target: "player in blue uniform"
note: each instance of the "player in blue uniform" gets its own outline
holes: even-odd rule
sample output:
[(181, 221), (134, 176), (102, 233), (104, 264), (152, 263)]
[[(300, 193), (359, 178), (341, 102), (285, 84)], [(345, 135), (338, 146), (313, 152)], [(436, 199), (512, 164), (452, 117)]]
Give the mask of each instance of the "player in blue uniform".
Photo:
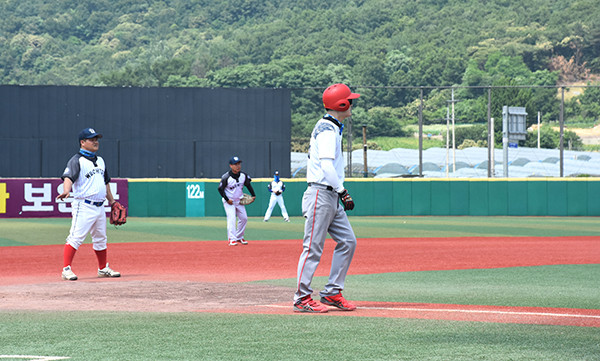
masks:
[(279, 172), (275, 170), (273, 181), (268, 185), (268, 189), (271, 194), (270, 199), (269, 205), (265, 214), (263, 221), (266, 222), (269, 220), (276, 204), (278, 204), (280, 208), (285, 222), (289, 222), (289, 216), (287, 212), (283, 198), (283, 193), (285, 190), (285, 185), (283, 181), (279, 178)]

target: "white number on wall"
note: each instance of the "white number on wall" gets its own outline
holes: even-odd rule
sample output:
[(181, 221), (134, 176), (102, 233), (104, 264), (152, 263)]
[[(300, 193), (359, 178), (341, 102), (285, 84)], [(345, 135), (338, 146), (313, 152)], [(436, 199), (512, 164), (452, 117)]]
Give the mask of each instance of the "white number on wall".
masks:
[(186, 186), (187, 190), (187, 198), (192, 199), (203, 199), (204, 197), (204, 191), (200, 190), (200, 185), (198, 184), (190, 184)]

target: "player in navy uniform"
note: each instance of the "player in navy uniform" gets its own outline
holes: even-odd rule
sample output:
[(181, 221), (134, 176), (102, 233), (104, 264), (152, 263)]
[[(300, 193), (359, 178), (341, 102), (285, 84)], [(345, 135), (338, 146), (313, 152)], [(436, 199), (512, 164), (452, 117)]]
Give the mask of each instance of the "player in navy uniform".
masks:
[(234, 155), (229, 161), (230, 171), (223, 175), (219, 184), (218, 190), (223, 199), (223, 203), (227, 218), (228, 245), (235, 246), (239, 243), (246, 246), (248, 243), (244, 238), (244, 234), (247, 223), (247, 214), (244, 205), (240, 205), (239, 202), (243, 195), (243, 187), (246, 187), (254, 200), (256, 196), (253, 188), (251, 184), (251, 179), (249, 175), (241, 171), (241, 159)]
[(106, 213), (104, 204), (107, 200), (110, 207), (115, 201), (109, 186), (110, 178), (106, 169), (103, 158), (96, 154), (99, 148), (99, 139), (103, 136), (91, 128), (86, 128), (79, 133), (80, 150), (68, 162), (62, 176), (63, 182), (63, 192), (57, 196), (57, 200), (65, 200), (73, 190), (72, 215), (72, 222), (69, 235), (66, 240), (63, 253), (63, 264), (62, 279), (67, 280), (78, 280), (71, 268), (71, 264), (77, 250), (85, 239), (88, 233), (91, 235), (93, 246), (98, 262), (98, 277), (120, 277), (120, 273), (110, 269), (107, 259)]

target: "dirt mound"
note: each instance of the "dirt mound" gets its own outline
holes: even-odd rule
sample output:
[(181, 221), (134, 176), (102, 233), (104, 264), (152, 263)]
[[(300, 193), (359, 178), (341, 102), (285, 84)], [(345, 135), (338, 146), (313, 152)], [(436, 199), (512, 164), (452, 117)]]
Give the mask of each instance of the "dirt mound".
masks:
[(291, 310), (293, 291), (287, 288), (256, 284), (194, 282), (130, 281), (123, 279), (109, 279), (66, 281), (53, 283), (3, 286), (0, 292), (0, 301), (3, 310), (113, 311), (170, 312), (214, 311), (221, 309), (233, 310), (246, 308), (258, 304), (269, 304), (289, 302)]

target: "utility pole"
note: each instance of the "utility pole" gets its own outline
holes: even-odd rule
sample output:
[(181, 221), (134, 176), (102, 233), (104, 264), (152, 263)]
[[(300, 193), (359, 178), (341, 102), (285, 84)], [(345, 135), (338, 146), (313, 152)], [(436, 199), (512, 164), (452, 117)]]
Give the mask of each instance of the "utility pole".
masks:
[(445, 166), (446, 172), (446, 176), (448, 179), (449, 175), (449, 130), (450, 112), (449, 107), (447, 107), (446, 124), (446, 168)]
[(488, 178), (494, 177), (493, 176), (494, 169), (493, 165), (494, 159), (493, 161), (494, 141), (494, 128), (493, 119), (491, 116), (491, 86), (488, 89), (488, 103), (487, 108), (488, 130)]
[(541, 125), (541, 114), (538, 110), (537, 117), (537, 126), (538, 124), (537, 131), (537, 149), (540, 149), (540, 143), (541, 135), (540, 137)]
[(460, 100), (455, 100), (454, 95), (454, 88), (452, 88), (451, 91), (451, 100), (450, 100), (446, 102), (451, 103), (451, 108), (452, 130), (452, 140), (453, 162), (453, 174), (456, 170), (456, 154), (455, 133), (455, 103), (460, 102)]
[(495, 137), (493, 129), (494, 129), (494, 118), (490, 116), (490, 124), (492, 131), (491, 136), (491, 140), (489, 145), (490, 153), (490, 162), (489, 166), (490, 172), (489, 177), (495, 177)]
[[(352, 141), (353, 143), (352, 136), (352, 117), (347, 118), (347, 139), (348, 137), (347, 144), (347, 169), (346, 176), (349, 178), (353, 177), (352, 176)], [(343, 150), (343, 145), (342, 148)]]
[(368, 177), (367, 155), (367, 151), (368, 147), (367, 148), (366, 131), (367, 125), (363, 123), (362, 127), (363, 141), (363, 151), (364, 149), (363, 156), (363, 164), (364, 166), (363, 177), (366, 178)]

